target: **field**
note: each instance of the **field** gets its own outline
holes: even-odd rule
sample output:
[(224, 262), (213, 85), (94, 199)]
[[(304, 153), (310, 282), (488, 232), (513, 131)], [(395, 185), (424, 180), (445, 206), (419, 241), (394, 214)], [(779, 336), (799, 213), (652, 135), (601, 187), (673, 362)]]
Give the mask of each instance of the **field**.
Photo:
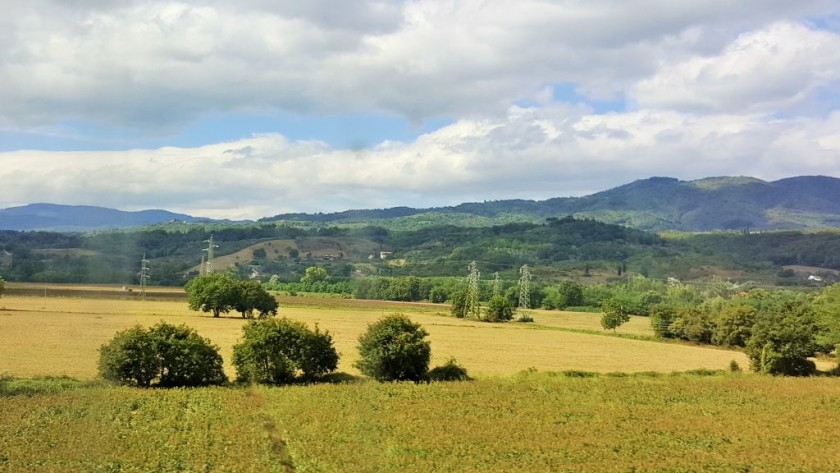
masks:
[(469, 382), (422, 385), (366, 382), (278, 388), (209, 388), (182, 390), (145, 390), (96, 386), (69, 387), (38, 394), (38, 387), (16, 387), (13, 381), (0, 382), (0, 472), (161, 472), (165, 471), (248, 472), (398, 472), (716, 471), (723, 472), (838, 471), (840, 464), (834, 435), (840, 416), (840, 383), (830, 378), (792, 379), (742, 375), (677, 375), (577, 378), (534, 373)]
[[(532, 311), (536, 324), (490, 324), (448, 317), (446, 306), (430, 304), (407, 304), (329, 299), (281, 298), (281, 315), (329, 330), (341, 355), (339, 370), (354, 375), (359, 374), (352, 365), (357, 358), (357, 338), (371, 322), (386, 314), (399, 310), (408, 314), (429, 332), (434, 366), (454, 357), (475, 376), (504, 376), (532, 368), (542, 371), (582, 370), (601, 372), (683, 371), (697, 369), (726, 369), (732, 359), (744, 367), (749, 366), (746, 358), (741, 352), (675, 343), (663, 343), (644, 339), (652, 335), (647, 318), (635, 317), (616, 332), (624, 337), (614, 336), (600, 328), (598, 314), (551, 311)], [(53, 287), (47, 289), (48, 297), (19, 296), (13, 294), (0, 298), (0, 373), (21, 377), (66, 375), (81, 379), (95, 378), (98, 348), (120, 330), (139, 324), (146, 326), (162, 321), (187, 324), (219, 346), (224, 359), (229, 362), (233, 346), (239, 338), (243, 321), (236, 313), (217, 319), (202, 313), (189, 311), (184, 300), (160, 300), (116, 299), (124, 291), (97, 287), (90, 298), (83, 288)], [(67, 294), (75, 290), (76, 297), (49, 297), (50, 293)], [(232, 368), (229, 363), (225, 368), (232, 377)]]
[[(188, 324), (220, 346), (227, 361), (244, 321), (235, 316), (217, 319), (190, 311), (175, 291), (145, 302), (119, 288), (54, 286), (39, 298), (31, 288), (10, 286), (10, 294), (0, 299), (0, 472), (168, 472), (363, 472), (734, 471), (839, 471), (834, 436), (840, 417), (840, 382), (834, 378), (775, 378), (744, 373), (722, 374), (702, 370), (725, 370), (732, 359), (747, 368), (743, 353), (653, 340), (646, 318), (634, 318), (614, 335), (601, 329), (596, 314), (533, 311), (536, 324), (486, 324), (447, 317), (445, 306), (328, 299), (289, 298), (281, 300), (281, 315), (329, 329), (342, 356), (343, 383), (273, 388), (253, 386), (169, 390), (114, 387), (95, 380), (97, 348), (119, 330), (135, 324), (151, 325), (161, 320)], [(430, 331), (434, 365), (454, 357), (478, 379), (469, 383), (381, 384), (360, 377), (351, 364), (356, 358), (356, 339), (369, 322), (399, 309)], [(64, 375), (75, 378), (37, 378)]]

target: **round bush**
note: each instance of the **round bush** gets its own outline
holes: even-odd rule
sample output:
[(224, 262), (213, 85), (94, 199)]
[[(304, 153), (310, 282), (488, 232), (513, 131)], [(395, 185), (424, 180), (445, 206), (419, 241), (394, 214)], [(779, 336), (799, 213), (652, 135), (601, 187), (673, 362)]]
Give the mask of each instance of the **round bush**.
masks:
[(111, 341), (100, 347), (99, 373), (102, 377), (126, 385), (145, 387), (155, 385), (163, 387), (180, 387), (213, 385), (226, 383), (226, 377), (223, 371), (223, 362), (217, 347), (185, 325), (176, 326), (162, 322), (148, 329), (138, 326), (117, 333)]
[(327, 331), (321, 332), (316, 325), (315, 331), (309, 329), (302, 323), (283, 318), (255, 320), (248, 323), (243, 327), (243, 340), (233, 348), (233, 362), (239, 381), (269, 384), (285, 384), (293, 382), (299, 378), (308, 381), (333, 371), (337, 368), (338, 358), (331, 335)]
[(502, 322), (512, 320), (514, 311), (512, 303), (508, 299), (500, 295), (491, 297), (486, 310), (484, 320), (490, 322)]
[(360, 360), (355, 363), (356, 367), (364, 374), (380, 381), (413, 381), (417, 382), (423, 380), (427, 375), (431, 351), (429, 342), (424, 339), (429, 334), (418, 324), (413, 323), (409, 318), (401, 314), (391, 314), (368, 326), (368, 330), (359, 337), (359, 346)]
[(468, 375), (466, 368), (458, 364), (455, 359), (451, 359), (443, 365), (431, 369), (428, 374), (428, 380), (438, 382), (455, 381), (467, 381), (471, 379)]

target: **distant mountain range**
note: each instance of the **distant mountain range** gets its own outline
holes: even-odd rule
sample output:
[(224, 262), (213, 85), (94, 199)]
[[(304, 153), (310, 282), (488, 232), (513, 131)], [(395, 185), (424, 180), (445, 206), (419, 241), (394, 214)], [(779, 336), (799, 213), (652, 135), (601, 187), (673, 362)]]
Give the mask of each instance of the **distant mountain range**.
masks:
[(124, 211), (94, 206), (79, 206), (38, 203), (24, 206), (0, 209), (0, 229), (21, 231), (38, 230), (60, 231), (67, 232), (134, 227), (143, 226), (174, 221), (179, 221), (192, 223), (213, 221), (209, 219), (194, 217), (162, 210)]
[(281, 214), (265, 220), (290, 220), (338, 223), (359, 221), (384, 222), (395, 219), (450, 222), (471, 221), (482, 218), (492, 222), (524, 221), (571, 215), (652, 231), (672, 230), (695, 231), (750, 229), (811, 229), (840, 227), (840, 179), (823, 176), (800, 176), (769, 182), (749, 177), (714, 177), (691, 181), (665, 177), (652, 177), (588, 196), (572, 198), (554, 198), (542, 201), (524, 200), (506, 200), (478, 203), (467, 203), (452, 207), (417, 209), (406, 207), (371, 210), (356, 210), (327, 214)]
[[(335, 224), (360, 222), (392, 228), (413, 228), (438, 224), (474, 225), (487, 226), (499, 223), (540, 221), (546, 218), (573, 215), (650, 231), (676, 230), (697, 231), (756, 229), (803, 229), (840, 228), (840, 179), (826, 176), (800, 176), (769, 182), (749, 177), (716, 177), (687, 181), (666, 177), (652, 177), (584, 197), (560, 197), (541, 201), (527, 200), (504, 200), (479, 203), (466, 203), (449, 207), (419, 209), (407, 207), (347, 211), (325, 214), (291, 213), (265, 218), (261, 221), (296, 221)], [(0, 210), (0, 230), (21, 230), (86, 231), (100, 229), (135, 227), (178, 221), (192, 223), (227, 222), (158, 210), (129, 212), (94, 206), (73, 206), (50, 204), (33, 204)]]

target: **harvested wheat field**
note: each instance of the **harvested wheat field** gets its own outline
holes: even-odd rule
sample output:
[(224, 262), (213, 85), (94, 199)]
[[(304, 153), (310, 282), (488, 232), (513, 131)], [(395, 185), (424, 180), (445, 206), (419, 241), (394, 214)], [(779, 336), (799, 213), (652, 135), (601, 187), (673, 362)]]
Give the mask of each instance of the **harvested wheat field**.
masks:
[[(636, 339), (617, 337), (600, 329), (597, 315), (559, 312), (531, 311), (537, 322), (530, 324), (513, 323), (491, 324), (448, 317), (445, 306), (404, 305), (405, 312), (428, 331), (432, 349), (432, 366), (454, 357), (475, 376), (508, 375), (532, 368), (543, 371), (582, 370), (600, 372), (683, 371), (697, 369), (725, 369), (733, 359), (746, 368), (747, 358), (740, 352), (675, 343), (665, 343), (637, 338), (651, 333), (646, 318), (636, 318), (618, 330), (618, 334), (633, 335)], [(98, 348), (117, 332), (137, 324), (148, 326), (162, 321), (190, 326), (219, 346), (229, 375), (234, 374), (229, 362), (233, 346), (239, 338), (243, 321), (236, 313), (217, 319), (203, 313), (190, 311), (183, 300), (148, 300), (104, 298), (105, 289), (98, 288), (96, 298), (65, 297), (6, 296), (0, 300), (0, 373), (21, 377), (52, 375), (66, 375), (82, 379), (95, 378), (97, 371)], [(400, 304), (345, 305), (327, 300), (322, 308), (308, 300), (304, 306), (281, 306), (280, 315), (320, 326), (331, 333), (341, 357), (339, 371), (358, 375), (352, 363), (357, 359), (356, 340), (370, 323), (387, 314), (400, 310)]]

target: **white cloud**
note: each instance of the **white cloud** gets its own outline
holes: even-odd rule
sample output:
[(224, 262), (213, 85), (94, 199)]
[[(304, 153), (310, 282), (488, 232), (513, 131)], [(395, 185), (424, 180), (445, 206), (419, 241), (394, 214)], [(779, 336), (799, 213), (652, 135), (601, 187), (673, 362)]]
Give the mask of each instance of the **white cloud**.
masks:
[(466, 0), (360, 1), (321, 0), (312, 2), (252, 0), (236, 2), (213, 0), (103, 2), (99, 0), (8, 2), (0, 27), (0, 127), (22, 129), (77, 119), (144, 129), (179, 125), (206, 113), (269, 108), (307, 114), (379, 111), (397, 113), (415, 119), (497, 112), (555, 82), (574, 83), (582, 93), (601, 98), (621, 95), (625, 88), (649, 76), (662, 63), (689, 59), (700, 53), (713, 55), (740, 33), (776, 21), (838, 11), (835, 3), (827, 0), (674, 2), (669, 0), (578, 2), (521, 1), (515, 2)]
[(785, 111), (804, 102), (822, 88), (831, 85), (836, 87), (840, 78), (840, 35), (808, 28), (802, 25), (785, 22), (771, 25), (763, 29), (743, 34), (727, 47), (720, 56), (697, 57), (672, 65), (665, 66), (653, 77), (643, 80), (631, 90), (630, 95), (641, 108), (656, 108), (739, 113)]
[[(455, 123), (407, 142), (387, 141), (363, 150), (337, 149), (317, 141), (290, 141), (279, 134), (256, 135), (242, 140), (185, 148), (91, 152), (20, 151), (0, 153), (1, 207), (39, 201), (105, 205), (129, 209), (157, 207), (216, 217), (261, 217), (285, 211), (326, 211), (399, 205), (428, 206), (497, 198), (544, 198), (593, 192), (651, 175), (671, 175), (685, 179), (741, 173), (771, 180), (796, 174), (835, 174), (840, 157), (840, 37), (833, 23), (840, 15), (836, 0), (764, 0), (685, 2), (666, 0), (541, 1), (417, 0), (407, 1), (131, 0), (120, 2), (97, 0), (0, 0), (0, 132), (75, 132), (74, 122), (126, 128), (142, 136), (169, 131), (209, 115), (266, 110), (313, 116), (328, 114), (398, 114), (419, 122), (431, 117), (447, 117)], [(630, 100), (629, 110), (594, 114), (589, 99)], [(583, 98), (553, 97), (557, 83), (575, 89)]]
[(0, 153), (0, 181), (4, 182), (4, 201), (9, 205), (40, 201), (109, 205), (129, 209), (160, 207), (200, 215), (235, 218), (257, 218), (285, 211), (324, 211), (404, 205), (435, 206), (478, 200), (520, 197), (535, 198), (586, 194), (655, 174), (689, 178), (743, 173), (770, 180), (796, 174), (835, 174), (840, 150), (840, 112), (823, 119), (807, 118), (769, 121), (758, 116), (722, 115), (699, 116), (668, 112), (647, 111), (593, 115), (561, 104), (540, 108), (513, 108), (497, 119), (463, 120), (409, 143), (385, 142), (367, 151), (337, 150), (318, 142), (290, 142), (278, 135), (261, 135), (238, 141), (188, 149), (170, 148), (116, 152), (60, 152), (23, 151)]

